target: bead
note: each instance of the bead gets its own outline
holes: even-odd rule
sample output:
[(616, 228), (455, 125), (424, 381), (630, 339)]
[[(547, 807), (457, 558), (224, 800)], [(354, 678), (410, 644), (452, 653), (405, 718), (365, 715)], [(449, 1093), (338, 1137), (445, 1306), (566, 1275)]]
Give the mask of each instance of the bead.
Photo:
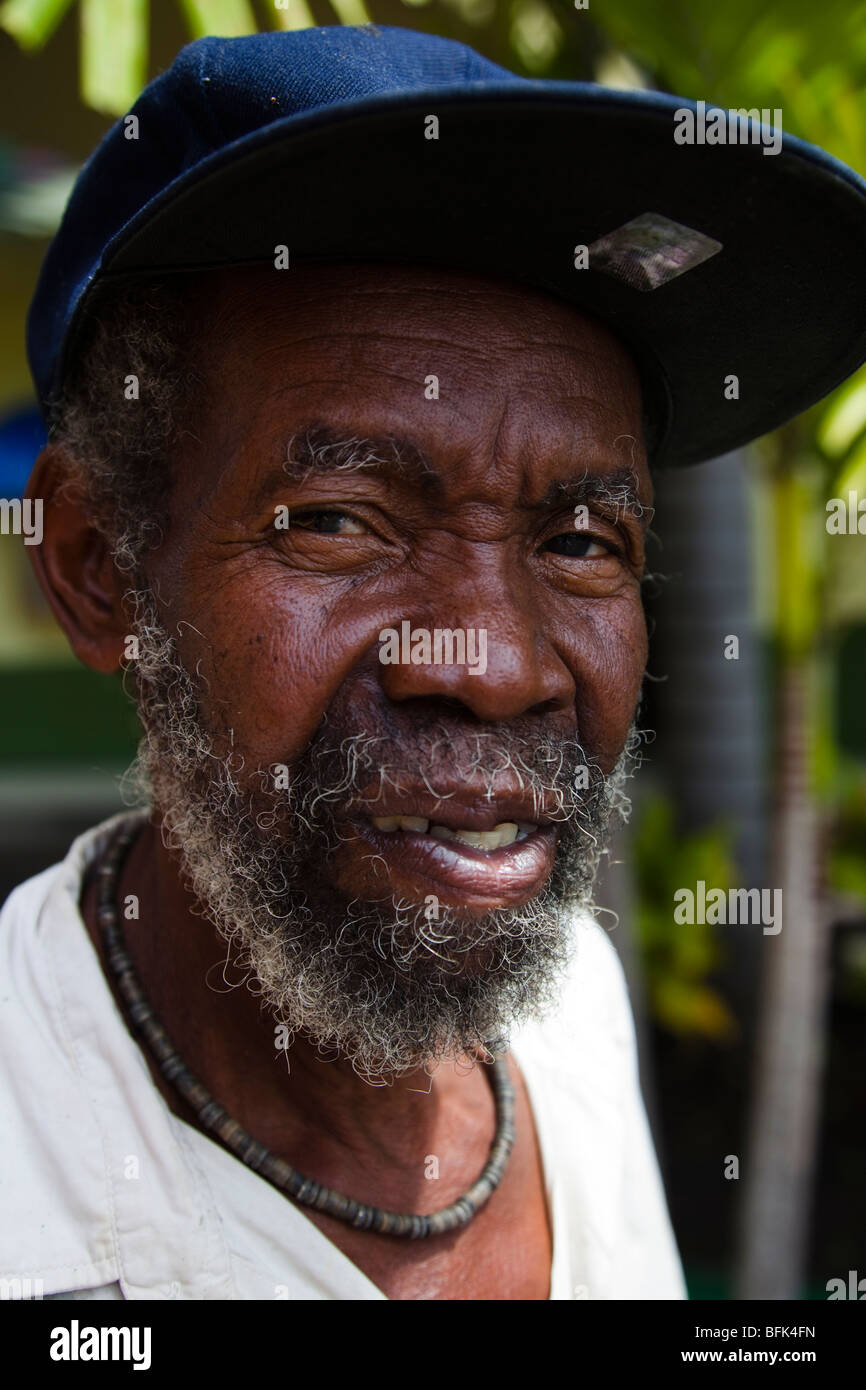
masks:
[[(500, 1184), (515, 1140), (515, 1094), (504, 1058), (500, 1057), (489, 1064), (478, 1056), (483, 1065), (490, 1065), (489, 1079), (496, 1106), (497, 1125), (488, 1160), (472, 1187), (448, 1207), (429, 1214), (395, 1213), (361, 1202), (332, 1190), (295, 1170), (287, 1161), (271, 1153), (226, 1112), (181, 1060), (164, 1028), (156, 1019), (124, 944), (120, 919), (114, 903), (122, 863), (139, 830), (135, 827), (123, 828), (108, 848), (98, 869), (100, 894), (97, 918), (102, 930), (107, 959), (130, 1018), (159, 1063), (162, 1073), (193, 1108), (201, 1124), (217, 1136), (234, 1155), (301, 1205), (323, 1211), (356, 1228), (414, 1240), (447, 1233), (467, 1225)], [(491, 1057), (501, 1046), (491, 1041), (484, 1050), (484, 1057)], [(138, 812), (135, 817), (144, 823), (148, 812)]]

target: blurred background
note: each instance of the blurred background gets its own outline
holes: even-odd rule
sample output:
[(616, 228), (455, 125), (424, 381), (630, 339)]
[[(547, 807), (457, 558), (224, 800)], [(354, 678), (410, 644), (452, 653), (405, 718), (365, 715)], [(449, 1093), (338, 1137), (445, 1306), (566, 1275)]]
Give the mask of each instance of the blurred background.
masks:
[[(636, 1014), (643, 1083), (692, 1298), (828, 1298), (828, 1280), (866, 1276), (866, 532), (831, 535), (826, 526), (829, 499), (866, 498), (866, 369), (830, 397), (750, 450), (660, 478), (646, 604), (653, 638), (643, 724), (655, 733), (633, 792), (634, 810), (609, 859), (599, 894), (628, 974)], [(20, 497), (43, 437), (24, 354), (24, 320), (38, 269), (77, 170), (109, 125), (191, 38), (326, 24), (374, 22), (419, 29), (467, 42), (496, 62), (526, 75), (666, 90), (726, 107), (782, 109), (784, 129), (813, 141), (866, 175), (866, 4), (850, 0), (728, 0), (720, 6), (693, 0), (329, 0), (9, 0), (0, 6), (0, 498)], [(121, 807), (117, 780), (134, 753), (137, 723), (118, 682), (77, 664), (35, 583), (21, 537), (0, 534), (0, 901), (19, 881), (63, 857), (73, 836)], [(758, 925), (679, 925), (674, 920), (674, 892), (703, 880), (709, 888), (781, 888), (784, 928), (766, 936)]]

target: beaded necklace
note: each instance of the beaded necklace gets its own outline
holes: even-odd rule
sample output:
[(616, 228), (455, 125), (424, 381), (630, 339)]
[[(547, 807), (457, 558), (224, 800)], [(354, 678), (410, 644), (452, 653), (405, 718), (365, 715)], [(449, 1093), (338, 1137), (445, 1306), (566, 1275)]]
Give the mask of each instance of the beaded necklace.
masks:
[(100, 880), (98, 915), (107, 959), (133, 1029), (143, 1040), (162, 1073), (194, 1111), (202, 1128), (212, 1133), (244, 1163), (287, 1194), (296, 1203), (326, 1213), (356, 1228), (414, 1240), (466, 1227), (500, 1184), (515, 1140), (514, 1091), (503, 1058), (492, 1063), (490, 1082), (495, 1097), (497, 1125), (489, 1157), (476, 1182), (450, 1205), (429, 1214), (395, 1213), (345, 1196), (304, 1175), (257, 1141), (220, 1105), (184, 1063), (152, 1009), (126, 949), (116, 903), (117, 887), (122, 864), (141, 826), (124, 824), (108, 847), (98, 871)]

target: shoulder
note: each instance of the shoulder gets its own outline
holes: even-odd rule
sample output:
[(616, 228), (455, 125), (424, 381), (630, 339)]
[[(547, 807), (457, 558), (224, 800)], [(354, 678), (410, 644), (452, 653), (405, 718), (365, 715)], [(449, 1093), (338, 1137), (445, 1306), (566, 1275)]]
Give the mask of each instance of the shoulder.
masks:
[(571, 959), (545, 1016), (523, 1025), (512, 1038), (514, 1054), (534, 1086), (540, 1101), (550, 1100), (558, 1129), (563, 1125), (594, 1133), (597, 1148), (604, 1148), (605, 1136), (615, 1148), (638, 1090), (635, 1030), (622, 964), (608, 934), (590, 914), (584, 914), (574, 921)]
[(572, 950), (568, 966), (559, 984), (555, 1004), (541, 1026), (555, 1045), (603, 1043), (605, 1048), (627, 1055), (633, 1051), (635, 1044), (633, 1016), (623, 966), (609, 933), (591, 914), (585, 912), (575, 916), (572, 923)]
[(85, 875), (90, 866), (101, 854), (108, 841), (121, 823), (137, 813), (120, 812), (82, 833), (72, 841), (64, 858), (16, 886), (10, 893), (0, 909), (0, 970), (11, 965), (10, 950), (12, 940), (21, 940), (51, 926), (59, 915), (77, 917), (80, 894)]
[(119, 818), (113, 817), (76, 838), (63, 860), (16, 886), (0, 910), (0, 1051), (6, 1062), (0, 1074), (0, 1131), (4, 1136), (5, 1153), (0, 1188), (0, 1226), (3, 1230), (1, 1277), (39, 1276), (47, 1293), (89, 1282), (102, 1284), (115, 1277), (107, 1209), (104, 1153), (86, 1080), (84, 1042), (96, 1026), (98, 966), (77, 905), (83, 874)]

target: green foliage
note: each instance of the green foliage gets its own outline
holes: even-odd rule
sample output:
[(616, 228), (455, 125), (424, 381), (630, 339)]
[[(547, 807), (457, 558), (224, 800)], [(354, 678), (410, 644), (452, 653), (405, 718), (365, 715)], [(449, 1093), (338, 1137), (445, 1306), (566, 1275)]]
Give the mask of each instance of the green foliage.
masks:
[(614, 45), (651, 72), (658, 86), (693, 99), (700, 98), (727, 106), (782, 108), (784, 128), (822, 146), (856, 169), (866, 168), (866, 3), (862, 0), (826, 0), (819, 6), (812, 0), (766, 0), (758, 7), (753, 0), (726, 0), (725, 4), (685, 3), (681, 0), (617, 0), (617, 4), (591, 6), (592, 17)]
[(146, 81), (148, 0), (81, 0), (81, 90), (84, 101), (95, 109), (113, 114), (125, 111), (134, 101)]
[(227, 37), (235, 37), (256, 32), (257, 24), (248, 0), (179, 0), (192, 37), (199, 38), (214, 34)]
[(866, 433), (866, 366), (864, 366), (836, 391), (820, 417), (816, 430), (816, 440), (827, 458), (838, 459), (849, 454)]
[(73, 0), (8, 0), (0, 9), (0, 24), (24, 49), (36, 49), (42, 46), (54, 31)]
[(657, 795), (641, 803), (634, 839), (634, 858), (638, 894), (638, 937), (653, 1016), (671, 1032), (703, 1036), (721, 1042), (735, 1037), (737, 1026), (731, 1011), (709, 980), (724, 958), (717, 928), (705, 923), (679, 924), (674, 921), (674, 893), (703, 880), (708, 888), (730, 889), (737, 881), (730, 828), (720, 824), (690, 835), (682, 835), (675, 826), (672, 805), (666, 797)]
[(839, 796), (833, 848), (828, 857), (828, 878), (831, 887), (844, 896), (858, 900), (866, 913), (866, 783), (848, 768)]
[(827, 857), (827, 874), (829, 886), (837, 896), (837, 906), (855, 929), (844, 932), (840, 943), (838, 985), (840, 997), (858, 1006), (866, 1006), (866, 933), (857, 927), (857, 918), (866, 919), (866, 780), (856, 775), (850, 766), (843, 771), (844, 788), (840, 793), (832, 846)]

